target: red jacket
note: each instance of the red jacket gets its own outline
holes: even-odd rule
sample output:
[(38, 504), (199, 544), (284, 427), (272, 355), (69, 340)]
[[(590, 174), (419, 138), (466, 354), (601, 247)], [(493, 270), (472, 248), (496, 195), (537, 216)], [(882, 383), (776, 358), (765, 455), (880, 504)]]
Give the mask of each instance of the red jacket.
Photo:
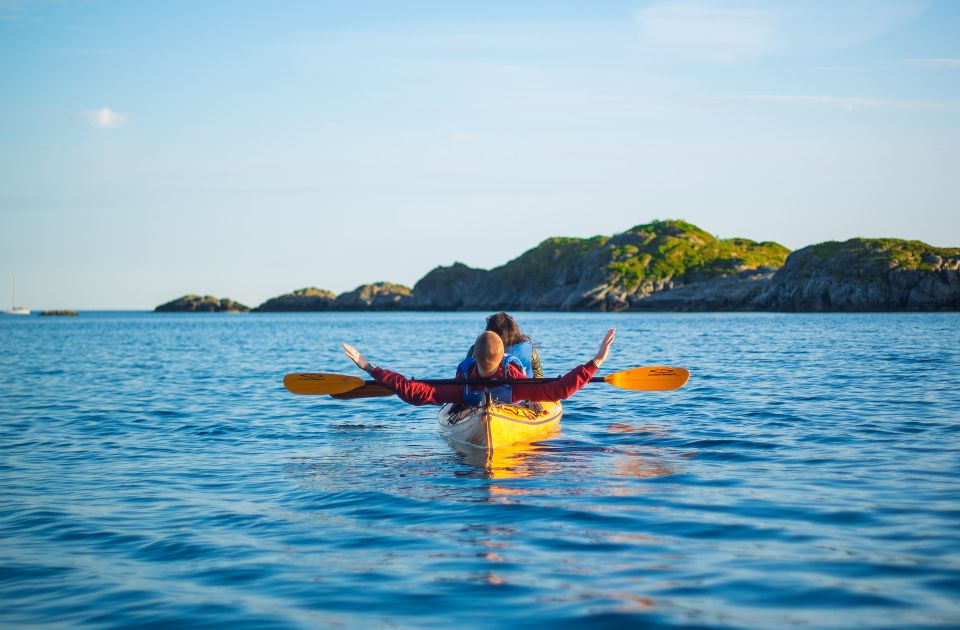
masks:
[[(448, 384), (434, 385), (408, 379), (399, 374), (377, 367), (371, 371), (371, 376), (380, 384), (392, 390), (405, 402), (415, 405), (454, 403), (463, 404), (464, 386)], [(548, 383), (527, 383), (519, 382), (512, 385), (513, 400), (544, 401), (565, 400), (589, 382), (599, 368), (591, 361), (577, 367), (558, 379)], [(524, 379), (525, 375), (511, 364), (509, 378)], [(492, 378), (503, 378), (501, 367)]]

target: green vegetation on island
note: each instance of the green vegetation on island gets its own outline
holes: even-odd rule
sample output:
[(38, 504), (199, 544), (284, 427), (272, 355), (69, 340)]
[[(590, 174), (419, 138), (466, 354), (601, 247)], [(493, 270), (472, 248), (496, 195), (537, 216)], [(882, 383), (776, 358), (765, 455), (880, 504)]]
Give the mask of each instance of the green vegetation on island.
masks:
[(813, 259), (821, 262), (840, 257), (851, 264), (849, 268), (853, 271), (867, 267), (872, 267), (879, 264), (891, 269), (933, 271), (938, 270), (944, 261), (960, 256), (960, 248), (943, 248), (935, 247), (921, 241), (890, 238), (854, 238), (843, 242), (831, 241), (809, 246), (809, 256)]
[(736, 273), (763, 267), (774, 269), (782, 267), (791, 250), (774, 242), (759, 243), (743, 238), (720, 239), (685, 221), (655, 221), (648, 224), (637, 226), (623, 233), (621, 241), (629, 241), (612, 247), (612, 260), (606, 267), (612, 275), (611, 279), (628, 292), (644, 289), (651, 289), (657, 284), (675, 279), (692, 280), (694, 274), (701, 279)]

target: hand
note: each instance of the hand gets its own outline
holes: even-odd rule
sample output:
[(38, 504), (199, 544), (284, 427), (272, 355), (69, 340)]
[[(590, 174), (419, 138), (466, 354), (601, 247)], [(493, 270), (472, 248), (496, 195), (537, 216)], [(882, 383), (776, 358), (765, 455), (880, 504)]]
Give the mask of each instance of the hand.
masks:
[(596, 355), (593, 360), (598, 367), (607, 359), (610, 347), (615, 337), (616, 328), (611, 328), (606, 333)]
[(362, 370), (369, 373), (373, 366), (365, 359), (362, 356), (355, 348), (343, 342), (342, 346), (347, 357), (349, 358)]

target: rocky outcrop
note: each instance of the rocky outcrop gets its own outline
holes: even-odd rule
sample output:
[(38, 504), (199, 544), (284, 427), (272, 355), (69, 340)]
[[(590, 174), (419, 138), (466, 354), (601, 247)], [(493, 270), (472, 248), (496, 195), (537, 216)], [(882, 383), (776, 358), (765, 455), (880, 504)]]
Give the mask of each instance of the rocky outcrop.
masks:
[(370, 284), (364, 284), (349, 292), (344, 293), (338, 296), (334, 304), (334, 308), (340, 310), (394, 310), (407, 308), (412, 298), (412, 292), (410, 288), (402, 285), (386, 282), (378, 282)]
[(758, 243), (745, 239), (719, 239), (688, 223), (681, 221), (657, 221), (639, 226), (612, 237), (597, 236), (589, 239), (551, 238), (507, 264), (489, 271), (474, 269), (461, 264), (436, 268), (415, 285), (412, 305), (418, 308), (453, 310), (485, 310), (508, 309), (537, 310), (737, 310), (746, 308), (762, 291), (773, 272), (783, 264), (789, 250), (775, 243)]
[(330, 310), (337, 297), (332, 291), (310, 287), (297, 290), (290, 293), (269, 299), (254, 310), (258, 312), (297, 312)]
[(156, 307), (154, 312), (248, 312), (251, 308), (227, 298), (218, 298), (210, 295), (204, 296), (189, 294)]
[(919, 311), (960, 310), (960, 249), (937, 248), (921, 242), (896, 239), (869, 239), (857, 238), (842, 242), (827, 242), (797, 250), (789, 256), (783, 268), (774, 275), (768, 286), (753, 302), (752, 308), (777, 311)]
[(342, 310), (392, 310), (408, 308), (412, 295), (411, 288), (402, 285), (386, 282), (379, 282), (360, 286), (352, 291), (343, 293), (338, 296), (330, 291), (314, 288), (305, 288), (267, 300), (254, 310), (260, 312), (296, 312)]
[(436, 267), (414, 285), (412, 306), (419, 309), (430, 310), (464, 310), (474, 305), (480, 284), (489, 272), (482, 269), (473, 268), (456, 261), (453, 265), (447, 267), (441, 266)]

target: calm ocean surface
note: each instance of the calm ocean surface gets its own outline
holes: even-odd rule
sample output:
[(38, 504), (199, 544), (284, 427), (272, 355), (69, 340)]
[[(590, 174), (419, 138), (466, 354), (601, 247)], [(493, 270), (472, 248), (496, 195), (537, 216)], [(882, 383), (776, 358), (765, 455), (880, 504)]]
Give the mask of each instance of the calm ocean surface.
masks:
[(650, 627), (958, 627), (960, 621), (960, 314), (775, 315), (771, 314), (516, 314), (522, 326), (538, 343), (548, 376), (590, 359), (607, 327), (618, 327), (618, 340), (600, 374), (643, 365), (666, 364), (691, 369), (689, 385), (675, 392), (633, 392), (591, 384), (566, 403), (562, 432), (535, 447), (501, 453), (491, 460), (455, 451), (436, 433), (436, 408), (407, 406), (394, 398), (348, 401), (289, 395), (280, 382), (287, 371), (328, 371), (363, 376), (340, 352), (339, 342), (350, 341), (376, 363), (419, 378), (452, 376), (454, 366), (483, 326), (485, 313), (223, 315), (219, 314), (84, 313), (74, 318), (0, 318), (0, 626), (318, 627), (326, 626), (450, 627), (644, 624)]

